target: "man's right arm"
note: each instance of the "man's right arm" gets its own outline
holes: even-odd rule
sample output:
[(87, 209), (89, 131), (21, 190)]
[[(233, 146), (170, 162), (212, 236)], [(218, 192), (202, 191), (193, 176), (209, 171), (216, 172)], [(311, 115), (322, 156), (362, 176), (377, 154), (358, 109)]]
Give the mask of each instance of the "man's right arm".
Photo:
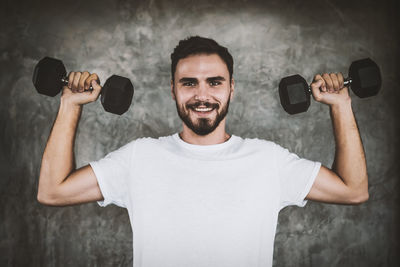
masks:
[[(38, 193), (37, 198), (40, 203), (48, 205), (61, 206), (77, 204), (102, 200), (103, 198), (95, 175), (91, 167), (88, 165), (76, 170), (74, 152), (75, 136), (82, 110), (82, 105), (96, 100), (100, 92), (101, 88), (97, 83), (92, 81), (98, 81), (97, 75), (86, 73), (71, 73), (69, 77), (70, 84), (64, 87), (61, 98), (59, 110), (44, 151), (40, 171)], [(91, 86), (93, 87), (94, 91), (83, 91)]]

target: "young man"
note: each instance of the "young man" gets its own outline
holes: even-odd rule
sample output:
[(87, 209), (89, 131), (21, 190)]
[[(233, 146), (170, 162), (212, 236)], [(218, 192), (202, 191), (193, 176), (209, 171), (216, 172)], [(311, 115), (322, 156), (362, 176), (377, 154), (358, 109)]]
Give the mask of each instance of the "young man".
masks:
[[(273, 142), (256, 139), (244, 139), (225, 132), (225, 117), (234, 94), (233, 60), (227, 49), (219, 45), (213, 40), (196, 36), (180, 41), (171, 56), (171, 94), (176, 103), (178, 113), (183, 122), (183, 131), (167, 137), (137, 139), (101, 159), (75, 171), (73, 146), (76, 130), (83, 104), (97, 100), (101, 88), (96, 74), (70, 72), (68, 86), (64, 86), (59, 111), (44, 152), (39, 180), (38, 201), (44, 204), (60, 206), (97, 201), (102, 207), (111, 203), (127, 208), (133, 231), (133, 262), (135, 267), (172, 266), (247, 266), (272, 266), (273, 246), (279, 210), (289, 205), (304, 206), (308, 200), (331, 203), (354, 204), (362, 203), (368, 199), (368, 184), (364, 151), (352, 109), (348, 89), (343, 86), (343, 74), (330, 74), (316, 75), (311, 86), (314, 100), (329, 105), (333, 122), (337, 153), (331, 170), (317, 162), (302, 159)], [(91, 84), (94, 91), (85, 91)]]

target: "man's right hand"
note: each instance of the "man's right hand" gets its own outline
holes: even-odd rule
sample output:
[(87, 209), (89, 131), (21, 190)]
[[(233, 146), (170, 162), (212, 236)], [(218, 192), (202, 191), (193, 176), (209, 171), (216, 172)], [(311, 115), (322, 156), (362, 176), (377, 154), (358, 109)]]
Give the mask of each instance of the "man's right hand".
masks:
[[(68, 79), (68, 85), (64, 86), (62, 91), (61, 100), (64, 103), (75, 106), (80, 106), (92, 102), (96, 101), (101, 91), (100, 81), (98, 75), (95, 73), (91, 74), (86, 71), (82, 72), (70, 72)], [(92, 86), (93, 90), (89, 90), (90, 86)]]

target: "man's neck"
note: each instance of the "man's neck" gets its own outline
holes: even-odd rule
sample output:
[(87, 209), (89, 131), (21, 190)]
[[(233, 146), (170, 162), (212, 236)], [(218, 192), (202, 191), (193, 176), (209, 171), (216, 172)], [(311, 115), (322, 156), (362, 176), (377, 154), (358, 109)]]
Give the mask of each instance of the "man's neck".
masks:
[(190, 144), (201, 145), (211, 145), (220, 144), (226, 142), (230, 137), (230, 136), (225, 130), (225, 120), (223, 120), (214, 131), (209, 134), (204, 136), (198, 135), (195, 133), (189, 128), (184, 124), (183, 125), (183, 130), (179, 135), (182, 140)]

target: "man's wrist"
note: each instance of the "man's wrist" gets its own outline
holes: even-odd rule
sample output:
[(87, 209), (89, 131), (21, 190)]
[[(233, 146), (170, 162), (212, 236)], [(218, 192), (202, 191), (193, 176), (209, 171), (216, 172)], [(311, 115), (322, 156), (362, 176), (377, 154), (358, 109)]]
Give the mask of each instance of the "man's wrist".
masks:
[(348, 100), (335, 104), (331, 104), (330, 107), (331, 112), (336, 113), (343, 113), (352, 112), (351, 99), (349, 98)]
[(75, 114), (80, 115), (82, 111), (82, 105), (78, 105), (73, 103), (71, 103), (65, 100), (61, 99), (59, 109), (59, 113), (63, 114), (67, 114), (71, 115)]

